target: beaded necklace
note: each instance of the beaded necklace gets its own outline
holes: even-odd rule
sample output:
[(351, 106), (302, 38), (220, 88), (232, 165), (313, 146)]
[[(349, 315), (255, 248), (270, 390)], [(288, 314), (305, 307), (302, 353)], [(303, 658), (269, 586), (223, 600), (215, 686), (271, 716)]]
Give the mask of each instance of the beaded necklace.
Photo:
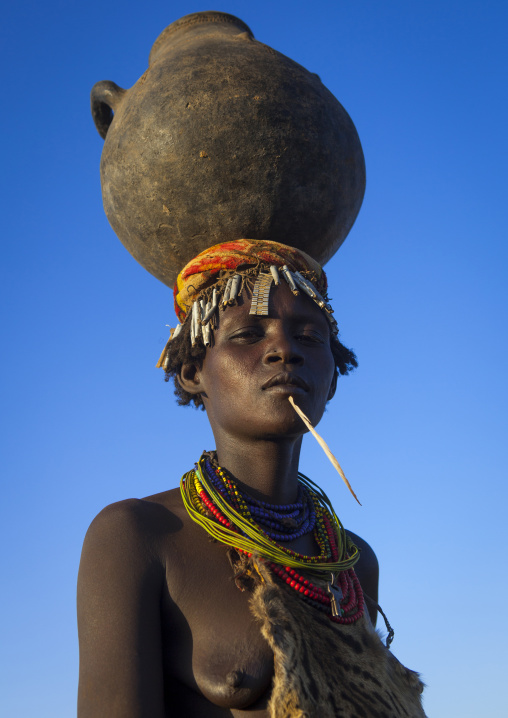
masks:
[[(286, 505), (275, 505), (255, 499), (239, 489), (232, 476), (215, 462), (213, 455), (205, 452), (193, 470), (183, 475), (180, 485), (183, 502), (191, 518), (200, 525), (215, 539), (250, 557), (263, 561), (278, 579), (300, 594), (303, 600), (328, 614), (330, 619), (338, 623), (349, 624), (358, 620), (364, 613), (364, 599), (362, 590), (353, 568), (359, 557), (359, 551), (347, 535), (325, 493), (313, 482), (302, 474), (298, 474), (299, 485), (296, 503)], [(319, 556), (306, 556), (282, 545), (311, 532), (320, 551)], [(326, 582), (326, 589), (312, 582), (301, 573), (302, 571)]]

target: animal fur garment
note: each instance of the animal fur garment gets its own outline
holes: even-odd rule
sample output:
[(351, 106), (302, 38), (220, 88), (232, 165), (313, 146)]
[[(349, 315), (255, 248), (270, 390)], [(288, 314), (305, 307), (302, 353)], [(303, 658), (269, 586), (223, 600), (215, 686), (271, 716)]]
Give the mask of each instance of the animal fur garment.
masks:
[(366, 616), (350, 626), (334, 623), (320, 611), (309, 606), (294, 591), (277, 586), (265, 567), (258, 564), (257, 569), (264, 580), (255, 587), (251, 601), (251, 610), (261, 624), (262, 634), (274, 652), (274, 679), (269, 711), (271, 718), (426, 718), (421, 703), (422, 684), (417, 673), (404, 667), (384, 645)]

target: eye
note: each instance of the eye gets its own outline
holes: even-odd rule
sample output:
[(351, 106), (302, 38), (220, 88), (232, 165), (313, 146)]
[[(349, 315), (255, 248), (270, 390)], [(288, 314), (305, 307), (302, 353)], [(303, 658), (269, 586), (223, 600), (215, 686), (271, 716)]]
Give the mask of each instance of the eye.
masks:
[(264, 333), (261, 327), (245, 327), (239, 330), (238, 330), (231, 335), (230, 338), (232, 340), (239, 343), (251, 343), (257, 341), (263, 337)]
[(300, 342), (310, 344), (318, 344), (320, 345), (325, 343), (325, 337), (319, 332), (311, 330), (306, 330), (296, 335), (298, 336), (296, 337)]

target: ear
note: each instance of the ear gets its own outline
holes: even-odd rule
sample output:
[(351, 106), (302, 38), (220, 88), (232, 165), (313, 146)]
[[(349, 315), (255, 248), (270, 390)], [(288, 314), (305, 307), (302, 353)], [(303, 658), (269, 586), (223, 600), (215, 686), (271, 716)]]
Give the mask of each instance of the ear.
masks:
[(200, 394), (204, 394), (204, 388), (201, 381), (201, 368), (199, 364), (195, 363), (184, 363), (177, 377), (178, 382), (183, 389), (190, 394), (195, 395)]

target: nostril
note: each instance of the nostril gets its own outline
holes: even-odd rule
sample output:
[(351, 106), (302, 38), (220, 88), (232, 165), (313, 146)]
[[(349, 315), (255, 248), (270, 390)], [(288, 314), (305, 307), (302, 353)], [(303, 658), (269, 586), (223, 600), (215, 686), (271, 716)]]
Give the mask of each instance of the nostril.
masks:
[(287, 354), (283, 352), (274, 352), (266, 355), (264, 360), (268, 363), (281, 363), (289, 365), (300, 365), (304, 363), (304, 358), (297, 354)]

